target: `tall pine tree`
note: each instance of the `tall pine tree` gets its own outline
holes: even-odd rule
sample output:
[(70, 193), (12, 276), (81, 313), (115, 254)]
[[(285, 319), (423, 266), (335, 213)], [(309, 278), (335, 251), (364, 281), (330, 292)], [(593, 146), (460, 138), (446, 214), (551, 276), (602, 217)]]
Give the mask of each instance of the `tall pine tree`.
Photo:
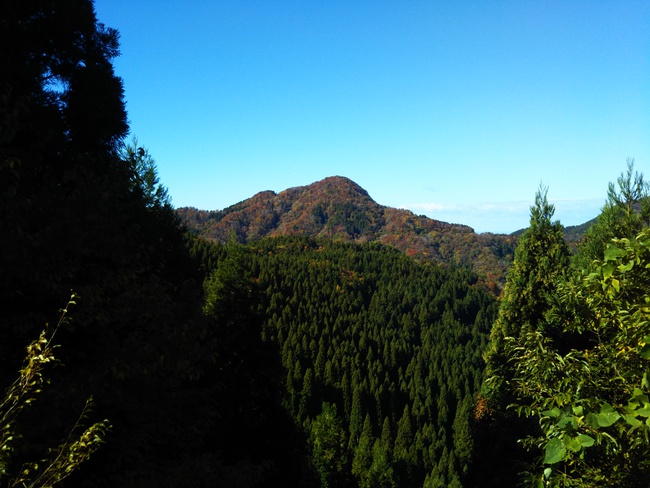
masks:
[(484, 417), (483, 422), (477, 425), (477, 439), (482, 440), (476, 447), (481, 456), (474, 465), (477, 479), (487, 479), (487, 486), (513, 486), (517, 481), (516, 469), (513, 473), (512, 465), (527, 462), (531, 457), (521, 450), (517, 443), (523, 430), (534, 428), (528, 422), (519, 420), (507, 407), (515, 399), (510, 384), (515, 374), (507, 344), (509, 340), (520, 337), (528, 331), (539, 329), (546, 312), (553, 306), (550, 296), (570, 262), (569, 250), (563, 237), (562, 226), (558, 221), (552, 221), (555, 209), (548, 201), (546, 188), (540, 187), (535, 196), (535, 202), (531, 209), (530, 224), (521, 237), (515, 252), (515, 259), (508, 276), (497, 319), (493, 326), (486, 356), (486, 377), (484, 392), (492, 409), (493, 415)]

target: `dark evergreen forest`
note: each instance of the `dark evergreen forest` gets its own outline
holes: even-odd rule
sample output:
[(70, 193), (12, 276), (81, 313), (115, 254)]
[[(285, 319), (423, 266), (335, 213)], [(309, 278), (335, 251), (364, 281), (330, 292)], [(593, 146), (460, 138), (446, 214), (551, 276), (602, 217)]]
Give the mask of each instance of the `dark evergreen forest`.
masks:
[(649, 475), (650, 246), (648, 186), (632, 162), (609, 189), (605, 209), (578, 244), (568, 247), (542, 187), (536, 195), (529, 228), (521, 235), (501, 298), (489, 294), (469, 263), (439, 264), (417, 261), (393, 247), (376, 243), (354, 244), (300, 236), (267, 238), (245, 244), (211, 242), (190, 234), (180, 222), (156, 174), (154, 158), (129, 135), (122, 84), (111, 63), (119, 53), (119, 33), (97, 21), (91, 0), (7, 0), (0, 4), (0, 383), (6, 389), (0, 404), (0, 482), (3, 486), (138, 487), (255, 487), (646, 486)]
[[(423, 486), (458, 486), (468, 475), (473, 455), (471, 420), (474, 397), (481, 385), (484, 352), (497, 305), (496, 300), (475, 285), (476, 277), (465, 268), (442, 269), (438, 266), (418, 263), (397, 250), (386, 246), (346, 244), (300, 238), (273, 238), (245, 246), (235, 244), (213, 247), (198, 240), (193, 253), (215, 268), (206, 283), (206, 312), (223, 322), (234, 321), (230, 327), (243, 335), (242, 327), (253, 329), (252, 340), (259, 342), (257, 356), (241, 359), (247, 380), (236, 381), (250, 393), (273, 381), (276, 398), (307, 442), (310, 461), (321, 486)], [(260, 379), (261, 371), (267, 372), (274, 359), (278, 362), (276, 377)], [(237, 297), (235, 310), (231, 300)]]

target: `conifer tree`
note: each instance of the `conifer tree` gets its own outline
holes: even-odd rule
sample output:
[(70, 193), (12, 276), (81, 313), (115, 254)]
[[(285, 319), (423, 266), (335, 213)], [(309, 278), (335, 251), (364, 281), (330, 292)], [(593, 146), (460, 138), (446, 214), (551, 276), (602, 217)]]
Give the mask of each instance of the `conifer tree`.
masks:
[(394, 470), (392, 465), (389, 447), (386, 442), (380, 439), (376, 439), (373, 446), (372, 455), (372, 463), (370, 467), (368, 476), (369, 486), (380, 488), (395, 488), (397, 485)]
[(467, 475), (470, 465), (475, 454), (474, 449), (474, 443), (469, 424), (471, 409), (471, 397), (468, 395), (458, 406), (453, 424), (453, 434), (454, 450), (459, 466), (458, 472), (462, 475)]
[(200, 315), (200, 278), (186, 252), (182, 230), (170, 207), (152, 208), (139, 190), (133, 188), (134, 169), (119, 157), (119, 146), (128, 129), (121, 79), (115, 75), (111, 62), (119, 52), (118, 33), (98, 22), (91, 0), (0, 1), (0, 60), (3, 66), (0, 90), (0, 262), (0, 381), (14, 372), (24, 343), (74, 289), (84, 299), (77, 313), (76, 327), (60, 335), (66, 368), (56, 372), (45, 401), (33, 405), (23, 438), (24, 456), (60, 437), (60, 426), (76, 419), (69, 406), (93, 395), (97, 413), (112, 420), (111, 440), (70, 484), (133, 486), (136, 482), (159, 486), (181, 479), (190, 484), (209, 477), (213, 454), (200, 455), (202, 431), (211, 415), (204, 396), (209, 387), (198, 389), (195, 380), (214, 352), (209, 338), (208, 321)]
[(368, 478), (373, 457), (373, 447), (375, 439), (372, 433), (372, 426), (369, 414), (366, 414), (362, 431), (356, 446), (353, 450), (354, 454), (352, 465), (352, 473), (358, 481), (359, 488), (372, 488), (371, 480)]
[[(470, 290), (471, 276), (464, 270), (442, 270), (434, 266), (421, 265), (387, 248), (367, 245), (346, 245), (301, 238), (279, 238), (247, 245), (241, 253), (249, 262), (245, 269), (243, 285), (265, 290), (268, 323), (260, 328), (264, 340), (276, 345), (286, 370), (282, 375), (286, 380), (283, 405), (294, 405), (293, 420), (311, 438), (323, 402), (336, 406), (346, 441), (342, 462), (328, 464), (336, 471), (326, 470), (328, 483), (343, 482), (368, 486), (421, 486), (426, 473), (438, 464), (446, 447), (447, 455), (443, 470), (445, 479), (462, 479), (452, 433), (458, 400), (473, 391), (481, 377), (480, 353), (487, 339), (488, 325), (494, 318), (492, 299), (479, 325), (475, 325), (478, 312), (486, 298), (480, 290)], [(316, 371), (316, 364), (324, 362), (325, 373), (332, 368), (332, 380)], [(313, 466), (324, 466), (318, 459), (312, 445), (311, 455)], [(222, 257), (216, 268), (228, 262), (228, 257)]]
[(600, 259), (608, 243), (614, 238), (631, 238), (636, 236), (642, 229), (650, 224), (650, 184), (644, 179), (644, 175), (634, 170), (634, 159), (628, 158), (627, 163), (627, 170), (619, 175), (616, 183), (609, 182), (606, 202), (596, 221), (587, 231), (574, 259), (575, 269), (588, 269), (595, 260)]
[(599, 486), (634, 487), (646, 486), (650, 470), (650, 444), (648, 440), (650, 410), (648, 372), (650, 357), (650, 315), (648, 310), (650, 279), (650, 233), (644, 221), (647, 188), (641, 175), (633, 173), (633, 165), (628, 161), (628, 171), (619, 178), (619, 192), (610, 184), (607, 204), (590, 234), (592, 241), (585, 243), (568, 279), (560, 281), (553, 294), (553, 306), (545, 314), (543, 327), (528, 330), (508, 341), (506, 349), (510, 353), (514, 374), (509, 384), (514, 396), (512, 406), (519, 414), (536, 422), (540, 428), (519, 436), (523, 444), (536, 449), (538, 454), (527, 470), (528, 482), (547, 487), (571, 486), (576, 487)]
[(497, 319), (492, 329), (489, 348), (486, 354), (486, 374), (491, 395), (496, 399), (505, 393), (504, 384), (510, 377), (508, 362), (508, 357), (504, 355), (504, 340), (508, 337), (517, 337), (526, 329), (536, 329), (542, 319), (551, 306), (549, 295), (554, 289), (558, 279), (567, 268), (569, 263), (569, 251), (562, 233), (563, 226), (557, 221), (553, 222), (554, 206), (547, 201), (547, 188), (540, 187), (535, 196), (535, 203), (531, 208), (530, 226), (523, 232), (515, 252), (515, 259), (509, 272)]
[(165, 187), (161, 184), (157, 173), (156, 164), (154, 159), (147, 149), (139, 145), (137, 138), (133, 137), (130, 142), (121, 146), (119, 152), (122, 159), (129, 165), (131, 176), (131, 190), (140, 192), (145, 203), (149, 207), (160, 207), (171, 206), (171, 200)]
[(397, 425), (397, 431), (394, 445), (393, 454), (395, 461), (403, 461), (407, 464), (414, 465), (416, 461), (413, 457), (414, 452), (413, 435), (410, 412), (408, 405), (405, 405), (402, 415)]
[(352, 405), (350, 415), (349, 429), (350, 435), (350, 442), (351, 446), (357, 442), (360, 433), (363, 426), (361, 419), (362, 417), (361, 392), (359, 387), (355, 387), (353, 390), (352, 401)]
[(314, 420), (311, 427), (310, 443), (312, 447), (312, 459), (320, 479), (322, 488), (345, 486), (347, 479), (348, 469), (347, 442), (345, 433), (335, 405), (324, 402), (322, 406), (322, 411)]
[(497, 319), (492, 328), (487, 352), (485, 356), (486, 366), (484, 389), (493, 413), (493, 417), (485, 417), (476, 429), (488, 431), (476, 435), (488, 444), (477, 443), (476, 450), (482, 454), (473, 467), (478, 478), (484, 477), (488, 479), (486, 486), (502, 486), (515, 484), (519, 467), (513, 470), (512, 466), (529, 462), (530, 456), (517, 443), (522, 433), (535, 428), (534, 424), (517, 418), (507, 407), (515, 399), (511, 384), (514, 374), (514, 368), (510, 360), (509, 340), (518, 338), (529, 331), (536, 331), (541, 325), (545, 314), (552, 306), (551, 295), (569, 264), (569, 250), (563, 237), (562, 226), (558, 221), (553, 222), (554, 206), (547, 201), (547, 188), (540, 187), (535, 196), (535, 202), (531, 209), (530, 224), (521, 237), (515, 252), (515, 260), (509, 273), (501, 302)]

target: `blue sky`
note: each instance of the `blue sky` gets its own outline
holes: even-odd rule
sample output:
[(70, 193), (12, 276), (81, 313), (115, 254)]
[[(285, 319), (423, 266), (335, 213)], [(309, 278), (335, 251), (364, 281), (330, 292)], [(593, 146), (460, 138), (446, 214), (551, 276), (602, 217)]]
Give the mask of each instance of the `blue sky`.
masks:
[(540, 183), (549, 187), (548, 199), (556, 204), (556, 217), (566, 225), (579, 224), (595, 216), (604, 202), (608, 185), (625, 169), (626, 158), (635, 157), (637, 169), (650, 176), (650, 1), (558, 1), (492, 0), (477, 1), (230, 0), (95, 0), (98, 20), (121, 32), (121, 56), (114, 61), (117, 74), (123, 78), (131, 131), (156, 159), (162, 182), (168, 187), (174, 205), (213, 210), (234, 204), (264, 190), (280, 191), (337, 174), (356, 181), (380, 204), (408, 209), (443, 221), (467, 224), (479, 232), (511, 232), (528, 225), (529, 206)]

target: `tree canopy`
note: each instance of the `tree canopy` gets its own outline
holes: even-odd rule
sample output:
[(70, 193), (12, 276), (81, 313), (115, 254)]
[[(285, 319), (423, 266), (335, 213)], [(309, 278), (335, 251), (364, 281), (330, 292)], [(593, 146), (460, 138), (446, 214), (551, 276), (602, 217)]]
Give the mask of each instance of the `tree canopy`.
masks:
[[(531, 213), (531, 230), (520, 241), (496, 322), (493, 327), (487, 362), (487, 392), (492, 400), (497, 427), (519, 425), (511, 439), (529, 450), (518, 469), (519, 476), (536, 486), (646, 486), (650, 467), (648, 463), (648, 395), (650, 387), (647, 376), (649, 359), (648, 308), (649, 231), (646, 223), (647, 188), (642, 175), (634, 173), (632, 161), (628, 161), (627, 171), (618, 178), (618, 191), (613, 183), (609, 186), (608, 201), (569, 266), (567, 250), (557, 237), (559, 224), (548, 225), (548, 216), (540, 226), (537, 218), (547, 206), (539, 193)], [(521, 259), (532, 258), (526, 267), (521, 267)], [(537, 255), (530, 252), (531, 247), (544, 250)], [(536, 229), (540, 231), (534, 242), (530, 240)], [(543, 247), (540, 242), (555, 244)]]

